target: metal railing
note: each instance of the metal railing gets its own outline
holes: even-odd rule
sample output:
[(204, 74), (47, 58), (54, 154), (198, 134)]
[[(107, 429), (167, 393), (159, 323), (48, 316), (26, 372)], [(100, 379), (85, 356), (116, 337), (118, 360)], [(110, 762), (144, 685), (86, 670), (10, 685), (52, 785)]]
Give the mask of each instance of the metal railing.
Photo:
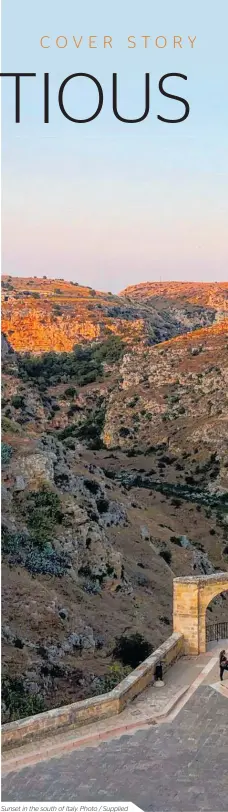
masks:
[(211, 624), (206, 625), (206, 642), (217, 641), (221, 639), (228, 639), (228, 621), (224, 621), (226, 622), (223, 622)]

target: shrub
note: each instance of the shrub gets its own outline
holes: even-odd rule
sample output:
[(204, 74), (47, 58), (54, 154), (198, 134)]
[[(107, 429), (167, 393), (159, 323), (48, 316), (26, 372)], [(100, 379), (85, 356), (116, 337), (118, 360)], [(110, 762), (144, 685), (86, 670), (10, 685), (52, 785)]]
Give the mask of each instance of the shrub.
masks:
[(105, 408), (98, 408), (95, 412), (84, 421), (76, 430), (76, 435), (79, 439), (87, 441), (89, 448), (94, 449), (104, 448), (103, 440), (102, 442), (101, 438), (101, 433), (103, 429), (105, 417)]
[(72, 399), (76, 397), (77, 395), (77, 391), (75, 387), (69, 387), (65, 389), (64, 396), (67, 399)]
[(80, 406), (79, 408), (77, 404), (72, 404), (67, 413), (68, 417), (72, 417), (76, 412), (80, 411)]
[(160, 557), (162, 557), (168, 565), (170, 565), (172, 557), (171, 552), (167, 549), (168, 550), (163, 550), (159, 553)]
[(97, 695), (109, 692), (127, 676), (131, 672), (131, 668), (128, 666), (123, 667), (119, 663), (115, 663), (109, 667), (108, 672), (103, 676), (96, 678), (93, 683), (92, 695)]
[(26, 518), (28, 527), (32, 536), (41, 547), (51, 538), (56, 524), (62, 522), (61, 503), (58, 494), (50, 490), (47, 486), (43, 486), (39, 491), (30, 492), (26, 497), (22, 505), (22, 512)]
[(119, 431), (120, 438), (121, 437), (125, 437), (129, 436), (130, 432), (130, 430), (126, 427), (121, 427)]
[(94, 357), (94, 349), (90, 346), (83, 347), (77, 345), (72, 353), (54, 353), (56, 352), (45, 353), (37, 357), (27, 352), (19, 357), (19, 375), (24, 380), (33, 379), (40, 386), (60, 383), (63, 380), (69, 380), (73, 378), (81, 386), (94, 381), (100, 376), (102, 376), (102, 369), (101, 362)]
[(2, 535), (2, 554), (8, 561), (10, 565), (20, 566), (24, 566), (27, 570), (33, 574), (47, 574), (58, 577), (62, 577), (71, 567), (71, 559), (67, 553), (59, 554), (55, 551), (50, 543), (42, 544), (42, 549), (38, 539), (21, 533), (10, 533), (3, 528)]
[(112, 334), (104, 341), (96, 345), (94, 352), (94, 356), (97, 361), (102, 362), (106, 362), (107, 364), (111, 364), (118, 361), (122, 357), (124, 350), (124, 344), (120, 337)]
[(75, 450), (75, 440), (72, 438), (70, 437), (65, 439), (64, 444), (66, 447), (67, 448), (71, 450)]
[(105, 416), (105, 409), (98, 408), (93, 414), (87, 418), (79, 425), (75, 423), (68, 426), (64, 429), (58, 432), (58, 436), (62, 441), (72, 435), (78, 439), (86, 441), (88, 447), (92, 449), (97, 449), (105, 447), (100, 437), (103, 428)]
[(18, 678), (3, 677), (2, 682), (2, 701), (6, 707), (6, 721), (12, 721), (39, 713), (43, 712), (45, 709), (44, 701), (43, 697), (28, 694), (30, 693), (24, 687), (22, 679)]
[(21, 408), (24, 406), (24, 399), (22, 395), (17, 395), (17, 394), (13, 396), (12, 395), (11, 401), (12, 407), (13, 405), (16, 409)]
[(107, 512), (109, 507), (109, 502), (106, 498), (102, 497), (96, 500), (98, 501), (96, 502), (98, 510), (100, 514)]
[(179, 536), (172, 535), (170, 538), (170, 541), (178, 546), (182, 547), (181, 541)]
[(93, 494), (97, 494), (100, 489), (100, 487), (98, 483), (94, 480), (86, 479), (85, 477), (84, 482), (84, 484), (87, 489)]
[(116, 644), (113, 650), (113, 657), (120, 661), (124, 666), (129, 665), (134, 669), (153, 652), (153, 646), (149, 642), (145, 640), (141, 634), (137, 632), (128, 637), (123, 635), (116, 639)]
[(1, 460), (2, 464), (6, 464), (10, 461), (13, 451), (12, 446), (4, 442), (2, 442), (1, 445)]
[(182, 503), (181, 500), (175, 497), (174, 496), (171, 500), (171, 505), (177, 508), (180, 507), (181, 507)]
[(2, 431), (14, 433), (19, 433), (20, 429), (20, 427), (17, 422), (12, 420), (7, 417), (4, 416), (2, 419)]
[(160, 616), (159, 618), (160, 622), (161, 622), (165, 625), (170, 625), (170, 621), (168, 617), (166, 616)]

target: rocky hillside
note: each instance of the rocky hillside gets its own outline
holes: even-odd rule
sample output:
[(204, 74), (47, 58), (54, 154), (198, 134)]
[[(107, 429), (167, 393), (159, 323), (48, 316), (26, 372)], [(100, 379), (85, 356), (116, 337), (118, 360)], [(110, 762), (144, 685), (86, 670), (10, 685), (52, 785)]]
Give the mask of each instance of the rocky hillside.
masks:
[[(98, 332), (96, 340), (79, 343), (79, 332), (72, 339), (74, 348), (43, 353), (38, 341), (40, 332), (22, 333), (24, 316), (16, 333), (7, 328), (8, 323), (15, 325), (15, 306), (19, 320), (21, 303), (15, 297), (27, 280), (12, 280), (13, 290), (3, 289), (9, 314), (2, 342), (2, 556), (2, 624), (3, 720), (8, 720), (107, 690), (163, 640), (172, 630), (172, 580), (174, 575), (206, 573), (228, 568), (227, 425), (228, 338), (226, 321), (213, 319), (213, 325), (181, 336), (176, 328), (177, 337), (151, 344), (143, 322), (143, 341), (137, 344), (134, 331), (138, 316), (131, 319), (125, 334), (117, 317), (107, 316), (110, 331)], [(41, 300), (28, 295), (27, 318), (45, 308), (50, 315), (52, 293), (41, 295), (42, 286), (55, 285), (45, 280), (33, 280), (40, 288)], [(208, 620), (227, 618), (227, 602), (224, 594), (208, 611)], [(94, 301), (103, 305), (109, 295), (95, 294)], [(74, 300), (69, 321), (72, 331)], [(86, 326), (88, 312), (86, 308), (83, 319)], [(62, 283), (68, 291), (73, 286)]]
[(163, 318), (168, 311), (170, 317), (175, 317), (182, 326), (182, 333), (191, 330), (209, 326), (218, 321), (228, 319), (228, 283), (194, 283), (176, 282), (152, 283), (148, 282), (126, 288), (120, 295), (126, 297), (127, 301), (145, 306), (149, 309), (154, 307)]
[(176, 282), (165, 285), (151, 284), (140, 285), (128, 289), (118, 296), (109, 293), (105, 293), (62, 280), (39, 279), (35, 277), (27, 279), (2, 276), (2, 329), (15, 350), (37, 353), (55, 350), (57, 352), (70, 352), (76, 344), (85, 341), (100, 340), (109, 335), (119, 335), (123, 341), (132, 346), (138, 343), (152, 345), (188, 331), (211, 325), (227, 308), (228, 285), (214, 285), (205, 293), (206, 286), (193, 286), (194, 290), (183, 282), (183, 290)]
[(127, 297), (139, 302), (148, 302), (154, 300), (160, 300), (161, 307), (164, 307), (164, 302), (170, 300), (178, 308), (179, 305), (188, 307), (189, 305), (193, 308), (208, 308), (222, 316), (227, 315), (228, 307), (228, 282), (221, 283), (175, 282), (146, 282), (126, 288), (120, 295)]

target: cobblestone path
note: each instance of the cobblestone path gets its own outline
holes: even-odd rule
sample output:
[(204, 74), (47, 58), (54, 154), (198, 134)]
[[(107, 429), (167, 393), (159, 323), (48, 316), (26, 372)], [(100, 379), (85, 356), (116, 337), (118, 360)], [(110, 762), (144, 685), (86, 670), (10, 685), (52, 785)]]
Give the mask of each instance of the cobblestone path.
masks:
[(61, 757), (55, 758), (7, 775), (2, 779), (2, 801), (24, 802), (47, 801), (66, 802), (75, 801), (131, 801), (147, 812), (153, 811), (160, 812), (228, 812), (228, 700), (212, 687), (205, 685), (198, 689), (173, 722), (138, 731), (133, 735), (123, 735), (119, 738), (104, 742), (96, 746), (79, 749)]

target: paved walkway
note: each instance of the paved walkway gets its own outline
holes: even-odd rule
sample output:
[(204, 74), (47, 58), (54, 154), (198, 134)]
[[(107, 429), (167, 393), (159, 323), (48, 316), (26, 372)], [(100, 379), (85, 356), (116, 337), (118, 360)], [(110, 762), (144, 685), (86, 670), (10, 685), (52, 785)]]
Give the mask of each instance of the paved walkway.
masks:
[[(2, 779), (2, 801), (86, 801), (131, 800), (144, 810), (162, 812), (228, 812), (228, 784), (227, 774), (228, 752), (227, 738), (228, 728), (228, 680), (221, 686), (218, 680), (218, 651), (215, 649), (197, 658), (184, 658), (176, 663), (166, 675), (166, 684), (164, 688), (150, 688), (119, 716), (87, 727), (78, 731), (45, 743), (46, 752), (34, 752), (37, 761), (36, 765), (15, 769), (17, 753), (9, 771)], [(169, 712), (165, 722), (158, 725), (152, 724), (146, 725), (146, 719), (158, 717), (167, 708)], [(29, 759), (31, 746), (23, 749), (25, 764)], [(120, 731), (121, 724), (131, 725), (131, 730)], [(94, 735), (96, 731), (96, 738), (86, 741), (86, 737)], [(114, 735), (111, 729), (115, 726), (119, 728)]]

